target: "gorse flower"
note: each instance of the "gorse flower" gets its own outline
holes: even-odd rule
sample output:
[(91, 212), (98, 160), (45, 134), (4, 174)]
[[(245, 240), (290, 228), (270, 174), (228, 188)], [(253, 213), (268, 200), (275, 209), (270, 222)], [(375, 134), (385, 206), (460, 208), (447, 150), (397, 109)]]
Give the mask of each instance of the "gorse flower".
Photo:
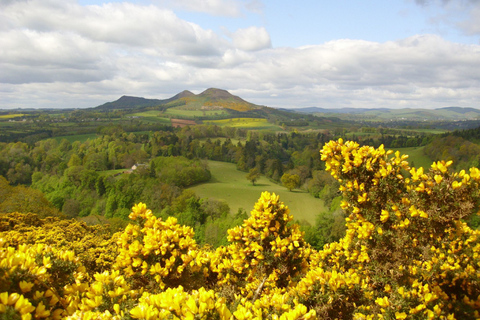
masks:
[(339, 140), (327, 143), (320, 153), (327, 169), (339, 182), (343, 198), (340, 206), (347, 213), (345, 237), (316, 251), (306, 243), (288, 208), (277, 195), (264, 192), (243, 224), (228, 230), (228, 245), (214, 250), (196, 245), (193, 228), (179, 225), (175, 218), (162, 219), (155, 217), (144, 203), (135, 204), (129, 217), (132, 222), (123, 230), (109, 237), (98, 227), (90, 227), (75, 221), (40, 219), (32, 215), (15, 213), (0, 216), (2, 231), (0, 235), (0, 319), (315, 319), (478, 319), (480, 306), (480, 233), (468, 227), (462, 220), (476, 212), (479, 201), (480, 170), (476, 168), (456, 173), (450, 171), (451, 162), (437, 161), (428, 169), (410, 168), (405, 155), (348, 141)]

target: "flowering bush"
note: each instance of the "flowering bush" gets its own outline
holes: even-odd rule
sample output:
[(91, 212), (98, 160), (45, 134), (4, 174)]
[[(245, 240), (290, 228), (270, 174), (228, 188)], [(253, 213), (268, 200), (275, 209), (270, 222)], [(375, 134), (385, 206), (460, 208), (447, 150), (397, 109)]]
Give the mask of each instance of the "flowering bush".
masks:
[[(288, 209), (275, 194), (263, 193), (248, 218), (243, 224), (228, 231), (229, 245), (213, 251), (199, 246), (194, 242), (192, 229), (178, 224), (174, 218), (158, 219), (141, 203), (134, 206), (130, 215), (131, 224), (108, 240), (83, 242), (87, 249), (81, 250), (83, 240), (94, 238), (55, 236), (49, 230), (58, 223), (72, 236), (81, 228), (75, 222), (45, 221), (30, 215), (13, 214), (0, 218), (0, 319), (268, 319), (472, 319), (479, 318), (480, 300), (479, 262), (480, 233), (469, 228), (462, 220), (478, 210), (480, 170), (474, 168), (456, 173), (449, 170), (450, 162), (434, 162), (429, 170), (410, 168), (406, 156), (379, 148), (361, 147), (356, 143), (339, 140), (327, 143), (320, 153), (327, 170), (338, 181), (344, 198), (342, 206), (347, 215), (345, 237), (317, 252), (305, 242)], [(104, 248), (111, 248), (114, 258), (104, 260)]]

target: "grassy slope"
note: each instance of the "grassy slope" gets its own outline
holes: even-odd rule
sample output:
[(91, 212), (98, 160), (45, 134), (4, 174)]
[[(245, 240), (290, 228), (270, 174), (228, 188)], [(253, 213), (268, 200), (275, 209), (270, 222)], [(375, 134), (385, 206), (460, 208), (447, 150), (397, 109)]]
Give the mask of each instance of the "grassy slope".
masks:
[(403, 148), (391, 149), (395, 151), (400, 151), (400, 153), (405, 154), (410, 156), (407, 160), (410, 164), (411, 167), (412, 165), (412, 161), (416, 168), (422, 167), (425, 169), (429, 169), (432, 163), (432, 162), (423, 152), (424, 147), (411, 147), (407, 148)]
[(324, 205), (323, 200), (315, 198), (303, 191), (297, 190), (290, 192), (282, 186), (273, 183), (263, 176), (259, 180), (254, 187), (245, 177), (247, 173), (236, 170), (235, 164), (213, 161), (208, 161), (212, 175), (212, 179), (210, 182), (198, 185), (191, 188), (201, 197), (207, 197), (225, 200), (229, 205), (232, 213), (236, 212), (240, 207), (250, 213), (263, 191), (267, 191), (278, 194), (281, 200), (289, 207), (294, 219), (300, 221), (305, 220), (314, 225), (316, 215), (324, 210)]
[(222, 115), (227, 114), (227, 111), (223, 110), (189, 110), (184, 108), (186, 107), (174, 107), (166, 110), (165, 113), (170, 115), (188, 117), (194, 118), (195, 116), (199, 117), (204, 116), (209, 116)]
[(271, 123), (266, 120), (268, 119), (258, 118), (230, 118), (232, 119), (214, 120), (205, 120), (203, 124), (216, 125), (221, 127), (226, 126), (239, 128), (243, 128), (251, 130), (266, 130), (279, 131), (283, 131), (283, 129), (277, 125)]
[(97, 138), (97, 134), (95, 133), (92, 133), (88, 134), (80, 134), (76, 135), (62, 136), (54, 137), (53, 139), (57, 140), (59, 142), (63, 139), (65, 139), (72, 143), (76, 141), (84, 142), (88, 140), (89, 139), (93, 140), (93, 139)]

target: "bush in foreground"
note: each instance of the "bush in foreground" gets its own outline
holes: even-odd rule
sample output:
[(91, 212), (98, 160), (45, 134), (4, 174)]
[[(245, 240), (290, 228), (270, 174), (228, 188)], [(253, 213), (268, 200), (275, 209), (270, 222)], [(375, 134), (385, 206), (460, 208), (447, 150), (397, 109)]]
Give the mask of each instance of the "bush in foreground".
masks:
[(136, 205), (130, 214), (131, 224), (111, 238), (116, 258), (112, 264), (84, 264), (103, 251), (88, 249), (92, 256), (88, 259), (67, 249), (66, 243), (27, 244), (30, 232), (42, 233), (41, 226), (26, 231), (16, 242), (12, 241), (12, 230), (2, 229), (0, 244), (0, 319), (62, 318), (83, 319), (305, 319), (313, 318), (364, 319), (472, 319), (480, 318), (479, 253), (480, 249), (479, 232), (472, 230), (462, 221), (478, 210), (480, 170), (474, 168), (456, 173), (449, 171), (450, 162), (435, 162), (429, 170), (410, 168), (405, 156), (381, 148), (361, 147), (357, 143), (339, 140), (328, 143), (321, 152), (326, 168), (339, 183), (344, 199), (341, 206), (346, 212), (346, 236), (316, 252), (305, 242), (288, 209), (275, 195), (264, 192), (246, 221), (228, 232), (229, 245), (213, 250), (199, 247), (193, 240), (193, 229), (179, 225), (173, 217), (164, 221), (152, 215), (143, 203)]

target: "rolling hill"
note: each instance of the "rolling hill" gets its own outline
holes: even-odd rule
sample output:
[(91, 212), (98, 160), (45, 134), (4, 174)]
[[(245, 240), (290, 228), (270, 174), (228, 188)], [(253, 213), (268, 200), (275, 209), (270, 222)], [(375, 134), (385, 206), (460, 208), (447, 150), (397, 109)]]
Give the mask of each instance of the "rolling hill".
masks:
[(480, 110), (473, 108), (449, 107), (433, 109), (412, 109), (408, 108), (400, 109), (373, 108), (369, 109), (365, 108), (352, 108), (330, 109), (314, 107), (307, 108), (303, 108), (289, 109), (290, 111), (315, 115), (320, 116), (338, 117), (338, 118), (346, 120), (371, 120), (369, 121), (403, 120), (412, 121), (410, 120), (421, 121), (447, 121), (470, 120), (476, 120), (480, 119)]
[(237, 96), (231, 94), (225, 90), (214, 88), (210, 88), (197, 95), (187, 90), (185, 90), (168, 99), (148, 99), (141, 97), (123, 96), (115, 101), (106, 103), (94, 108), (103, 111), (158, 107), (160, 109), (164, 109), (176, 107), (188, 110), (209, 110), (228, 109), (241, 112), (254, 110), (262, 107), (248, 102)]

